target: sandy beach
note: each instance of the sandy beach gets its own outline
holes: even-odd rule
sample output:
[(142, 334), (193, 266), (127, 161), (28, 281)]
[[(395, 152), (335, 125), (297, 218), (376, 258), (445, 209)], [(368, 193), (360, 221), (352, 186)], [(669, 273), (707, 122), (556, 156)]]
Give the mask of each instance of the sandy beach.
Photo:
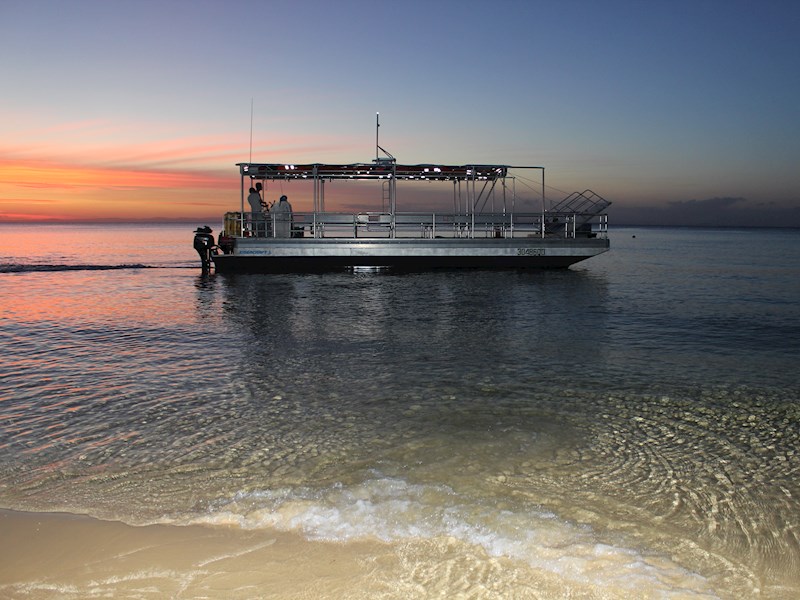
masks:
[[(632, 591), (566, 581), (551, 573), (543, 572), (513, 561), (494, 558), (465, 547), (453, 539), (428, 540), (396, 544), (368, 541), (344, 543), (310, 542), (294, 534), (215, 527), (158, 525), (136, 526), (61, 513), (30, 513), (0, 510), (0, 596), (7, 599), (162, 598), (246, 599), (265, 598), (288, 599), (329, 598), (624, 598)], [(694, 592), (691, 597), (715, 597)]]
[[(561, 597), (562, 591), (583, 598), (601, 597), (587, 588), (581, 591), (579, 585), (568, 590), (546, 573), (535, 583), (525, 571), (506, 561), (466, 554), (452, 539), (397, 546), (375, 542), (338, 543), (310, 542), (291, 534), (197, 526), (134, 526), (68, 514), (0, 511), (0, 596), (10, 599), (27, 598), (200, 598), (223, 599), (278, 598), (323, 598), (500, 597), (537, 598)], [(431, 557), (436, 555), (438, 567), (430, 567)]]
[(289, 534), (274, 535), (220, 528), (156, 525), (140, 527), (65, 514), (26, 513), (3, 511), (0, 515), (0, 595), (6, 598), (250, 598), (263, 597), (304, 598), (330, 596), (344, 596), (352, 579), (364, 577), (367, 570), (363, 560), (363, 544), (347, 548), (340, 544), (309, 544)]

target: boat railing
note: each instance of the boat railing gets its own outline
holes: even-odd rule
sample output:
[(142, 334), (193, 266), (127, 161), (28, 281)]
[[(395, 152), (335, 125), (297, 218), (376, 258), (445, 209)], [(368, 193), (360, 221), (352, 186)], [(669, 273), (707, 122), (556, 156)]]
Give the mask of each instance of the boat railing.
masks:
[(245, 213), (226, 213), (223, 232), (232, 237), (301, 238), (485, 238), (544, 237), (570, 239), (580, 237), (607, 237), (608, 231), (607, 215), (598, 212), (548, 211), (543, 213), (493, 213), (461, 214), (430, 212), (370, 212), (348, 213), (341, 212)]

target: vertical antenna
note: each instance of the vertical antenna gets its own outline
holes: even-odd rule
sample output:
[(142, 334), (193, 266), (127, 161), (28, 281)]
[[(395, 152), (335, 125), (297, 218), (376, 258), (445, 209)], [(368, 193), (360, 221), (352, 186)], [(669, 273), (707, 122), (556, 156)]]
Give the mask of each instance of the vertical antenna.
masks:
[(253, 97), (251, 97), (251, 104), (250, 127), (250, 137), (249, 158), (249, 162), (252, 163), (252, 151), (253, 129)]
[(378, 161), (379, 157), (379, 148), (380, 150), (379, 141), (379, 112), (376, 112), (376, 162)]

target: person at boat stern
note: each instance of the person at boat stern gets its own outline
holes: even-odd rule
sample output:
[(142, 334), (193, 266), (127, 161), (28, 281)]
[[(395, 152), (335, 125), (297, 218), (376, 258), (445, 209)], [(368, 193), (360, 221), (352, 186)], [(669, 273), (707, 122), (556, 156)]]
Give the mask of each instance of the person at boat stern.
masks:
[(200, 256), (203, 272), (207, 273), (210, 269), (212, 251), (215, 247), (214, 238), (212, 234), (213, 230), (207, 226), (202, 227), (198, 227), (195, 231), (193, 246)]
[(292, 207), (286, 195), (282, 195), (278, 203), (273, 206), (272, 211), (274, 213), (275, 233), (275, 238), (288, 238), (291, 236), (292, 220)]

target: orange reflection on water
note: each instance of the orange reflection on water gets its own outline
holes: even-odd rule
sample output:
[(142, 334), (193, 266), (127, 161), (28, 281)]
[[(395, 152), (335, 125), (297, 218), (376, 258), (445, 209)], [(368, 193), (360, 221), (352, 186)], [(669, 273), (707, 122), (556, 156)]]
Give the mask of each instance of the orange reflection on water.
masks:
[(62, 324), (85, 323), (88, 329), (96, 330), (110, 324), (116, 332), (123, 323), (134, 325), (141, 324), (172, 326), (184, 324), (190, 326), (197, 324), (198, 318), (192, 306), (187, 307), (173, 302), (159, 291), (145, 289), (137, 295), (116, 294), (119, 280), (131, 276), (124, 272), (106, 271), (66, 271), (57, 274), (62, 284), (69, 287), (68, 292), (61, 292), (58, 287), (36, 289), (37, 284), (44, 278), (52, 279), (52, 273), (27, 273), (4, 275), (4, 283), (8, 292), (12, 286), (19, 289), (22, 301), (6, 304), (4, 311), (7, 317), (17, 322), (33, 323), (38, 322)]
[[(36, 437), (35, 439), (40, 440), (46, 440), (39, 444), (21, 451), (21, 454), (36, 454), (57, 446), (73, 446), (80, 444), (80, 448), (83, 453), (110, 445), (119, 442), (124, 442), (136, 437), (140, 436), (140, 431), (135, 431), (125, 432), (96, 439), (92, 439), (85, 436), (81, 436), (68, 438), (63, 437), (64, 431)], [(67, 465), (71, 463), (72, 458), (65, 458), (41, 467), (41, 471), (58, 470), (63, 465)], [(28, 434), (33, 433), (29, 429)]]
[[(98, 336), (106, 330), (114, 330), (119, 335), (126, 335), (125, 323), (135, 326), (142, 324), (171, 327), (185, 325), (193, 327), (199, 319), (196, 310), (197, 295), (196, 280), (200, 272), (191, 268), (149, 268), (160, 265), (200, 266), (192, 246), (192, 226), (32, 225), (2, 225), (0, 236), (3, 252), (0, 263), (24, 265), (21, 272), (0, 272), (0, 299), (5, 317), (12, 323), (84, 324)], [(16, 364), (18, 357), (10, 354), (4, 358), (10, 368), (24, 368)]]

